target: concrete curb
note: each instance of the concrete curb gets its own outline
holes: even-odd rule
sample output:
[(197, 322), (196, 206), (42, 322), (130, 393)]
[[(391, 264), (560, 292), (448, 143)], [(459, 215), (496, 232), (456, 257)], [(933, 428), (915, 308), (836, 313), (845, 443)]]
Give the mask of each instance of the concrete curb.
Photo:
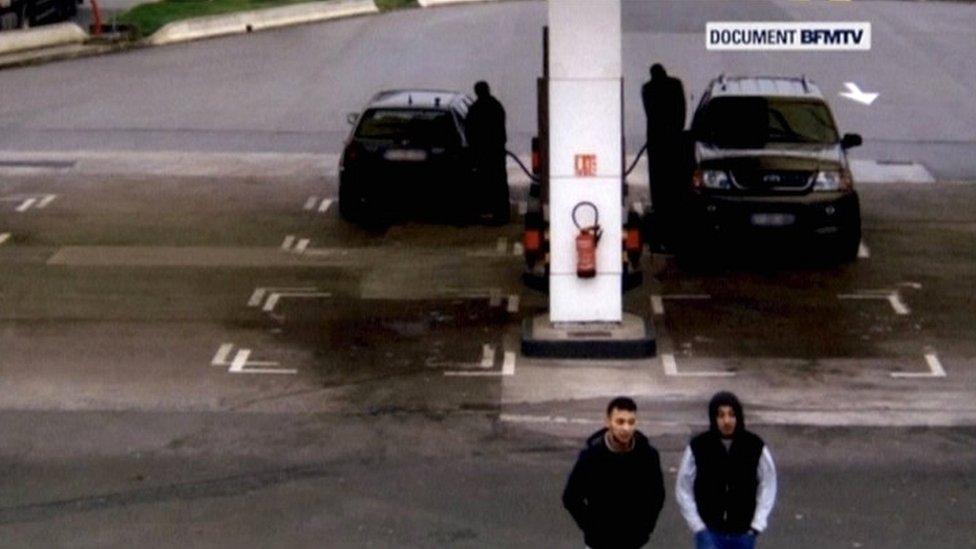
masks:
[(417, 0), (417, 3), (423, 8), (432, 7), (455, 4), (480, 3), (494, 2), (498, 0)]
[(60, 23), (31, 29), (4, 31), (0, 36), (0, 55), (48, 47), (76, 44), (80, 44), (88, 40), (89, 36), (81, 27), (73, 23)]
[(187, 41), (232, 34), (236, 34), (291, 25), (314, 22), (357, 15), (375, 13), (379, 11), (373, 0), (337, 0), (329, 2), (319, 2), (278, 7), (266, 9), (203, 17), (169, 23), (143, 41), (147, 45), (160, 45)]

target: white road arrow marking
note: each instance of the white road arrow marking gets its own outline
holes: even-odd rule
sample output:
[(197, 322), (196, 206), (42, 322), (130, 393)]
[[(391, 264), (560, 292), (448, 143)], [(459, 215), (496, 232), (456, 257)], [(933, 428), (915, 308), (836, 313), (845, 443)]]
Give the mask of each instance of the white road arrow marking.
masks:
[(879, 95), (879, 93), (871, 93), (862, 91), (855, 83), (850, 82), (846, 82), (845, 85), (849, 90), (846, 92), (840, 92), (839, 95), (852, 100), (863, 104), (869, 106), (872, 104)]
[(325, 213), (329, 208), (332, 205), (333, 201), (332, 199), (323, 199), (318, 209), (319, 214), (320, 213)]
[(305, 203), (303, 209), (306, 210), (312, 210), (315, 206), (318, 200), (318, 197), (313, 195), (308, 198)]
[(37, 202), (37, 198), (28, 198), (21, 203), (21, 205), (16, 208), (16, 212), (23, 212), (27, 210), (33, 206)]

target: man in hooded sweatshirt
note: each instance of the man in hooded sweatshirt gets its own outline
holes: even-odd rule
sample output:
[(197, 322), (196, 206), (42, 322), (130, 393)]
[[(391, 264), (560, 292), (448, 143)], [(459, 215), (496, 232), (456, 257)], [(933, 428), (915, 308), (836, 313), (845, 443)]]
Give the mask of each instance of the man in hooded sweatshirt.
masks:
[(563, 503), (583, 533), (586, 546), (592, 549), (635, 549), (646, 545), (656, 524), (665, 496), (659, 454), (644, 434), (636, 429), (636, 403), (628, 397), (617, 397), (607, 405), (606, 426), (589, 437), (569, 477), (563, 496)]
[(745, 428), (745, 420), (741, 403), (733, 393), (722, 391), (713, 396), (708, 406), (710, 429), (692, 438), (684, 453), (676, 481), (676, 497), (683, 516), (694, 534), (697, 549), (753, 549), (758, 536), (766, 529), (768, 517), (775, 503), (777, 484), (775, 467), (770, 453), (762, 439)]

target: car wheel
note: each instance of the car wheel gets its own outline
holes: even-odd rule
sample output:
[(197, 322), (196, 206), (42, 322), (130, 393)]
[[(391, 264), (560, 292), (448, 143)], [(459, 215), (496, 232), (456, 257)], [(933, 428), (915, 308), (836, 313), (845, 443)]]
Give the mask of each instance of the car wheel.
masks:
[(344, 185), (340, 184), (339, 191), (339, 212), (341, 217), (345, 220), (352, 223), (361, 222), (363, 215), (363, 201), (360, 193), (354, 191), (349, 184)]

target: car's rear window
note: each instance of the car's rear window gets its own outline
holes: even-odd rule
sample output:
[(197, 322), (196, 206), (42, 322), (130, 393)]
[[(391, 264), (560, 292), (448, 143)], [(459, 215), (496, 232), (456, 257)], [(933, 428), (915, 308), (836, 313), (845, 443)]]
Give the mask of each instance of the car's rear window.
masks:
[(824, 102), (783, 98), (741, 97), (724, 97), (712, 100), (695, 121), (695, 128), (698, 138), (721, 148), (762, 148), (771, 143), (801, 143), (832, 144), (838, 142), (838, 134), (827, 106)]
[(450, 146), (458, 144), (459, 140), (458, 130), (450, 113), (442, 110), (402, 109), (377, 109), (368, 111), (364, 114), (356, 132), (357, 137), (369, 139), (409, 140), (413, 143), (440, 146)]

